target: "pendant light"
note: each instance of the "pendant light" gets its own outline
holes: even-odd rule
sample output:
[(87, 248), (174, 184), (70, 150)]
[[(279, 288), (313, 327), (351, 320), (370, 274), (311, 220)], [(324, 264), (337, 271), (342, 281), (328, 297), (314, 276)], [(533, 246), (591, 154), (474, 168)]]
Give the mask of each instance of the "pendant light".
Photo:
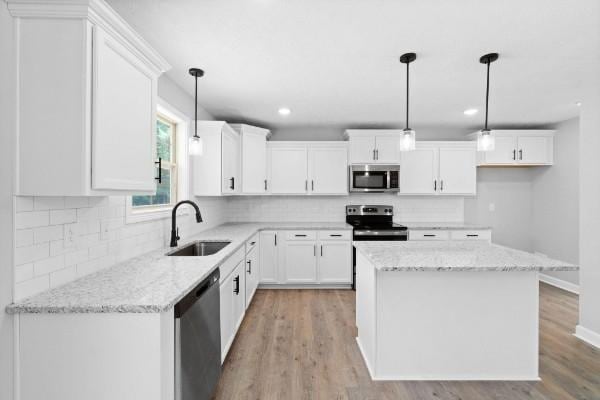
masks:
[(406, 64), (406, 124), (400, 139), (400, 151), (411, 151), (415, 149), (416, 140), (415, 139), (415, 131), (409, 128), (409, 64), (416, 60), (416, 53), (404, 53), (400, 58), (400, 62)]
[(197, 127), (198, 93), (198, 78), (204, 76), (204, 71), (198, 68), (192, 68), (188, 70), (190, 74), (195, 77), (195, 106), (194, 129), (194, 135), (189, 138), (188, 149), (189, 154), (193, 156), (201, 156), (203, 153), (203, 142), (202, 137), (198, 136)]
[(488, 127), (489, 94), (490, 72), (490, 64), (498, 59), (499, 56), (498, 53), (490, 53), (485, 55), (480, 58), (480, 63), (487, 65), (487, 72), (486, 95), (485, 118), (485, 124), (484, 129), (478, 132), (477, 139), (477, 151), (493, 151), (495, 147), (495, 139), (491, 131)]

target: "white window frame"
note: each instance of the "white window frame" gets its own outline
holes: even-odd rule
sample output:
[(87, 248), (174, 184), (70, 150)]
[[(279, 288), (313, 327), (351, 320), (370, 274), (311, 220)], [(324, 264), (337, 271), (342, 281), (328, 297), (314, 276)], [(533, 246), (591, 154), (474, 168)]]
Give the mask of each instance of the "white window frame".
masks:
[[(172, 121), (177, 125), (175, 142), (176, 146), (176, 158), (177, 200), (189, 198), (189, 160), (187, 148), (191, 119), (163, 99), (159, 97), (157, 100), (157, 113), (167, 118)], [(125, 221), (127, 224), (132, 223), (169, 218), (171, 215), (172, 205), (134, 208), (132, 205), (132, 196), (127, 196), (126, 205)], [(189, 211), (184, 206), (177, 214), (185, 214)]]

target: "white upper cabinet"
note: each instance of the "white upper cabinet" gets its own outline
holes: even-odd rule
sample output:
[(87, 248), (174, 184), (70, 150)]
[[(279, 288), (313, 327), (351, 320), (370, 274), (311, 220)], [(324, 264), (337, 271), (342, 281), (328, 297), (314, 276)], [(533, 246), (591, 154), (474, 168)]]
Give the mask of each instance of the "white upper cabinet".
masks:
[(215, 196), (236, 194), (240, 192), (240, 141), (239, 134), (223, 121), (198, 121), (198, 135), (202, 138), (204, 147), (203, 155), (192, 157), (193, 192), (195, 196)]
[(292, 145), (276, 143), (278, 144), (269, 143), (268, 152), (269, 150), (269, 175), (268, 184), (270, 184), (269, 191), (274, 194), (306, 194), (308, 191), (307, 166), (307, 150), (306, 146)]
[(348, 148), (346, 142), (269, 142), (267, 146), (269, 158), (269, 166), (268, 191), (272, 194), (294, 194), (335, 195), (348, 193), (348, 183), (347, 170), (348, 166), (347, 157)]
[(171, 66), (151, 48), (104, 2), (93, 0), (77, 3), (34, 0), (26, 2), (12, 0), (7, 3), (12, 16), (16, 18), (17, 42), (14, 54), (18, 71), (18, 90), (19, 106), (17, 138), (17, 195), (77, 196), (114, 194), (152, 194), (156, 191), (155, 170), (155, 143), (157, 78)]
[(230, 125), (241, 135), (241, 194), (265, 194), (268, 190), (267, 167), (267, 153), (266, 142), (270, 134), (269, 130), (248, 125), (240, 124), (234, 124)]
[(476, 143), (469, 141), (463, 142), (417, 142), (415, 151), (402, 152), (401, 158), (400, 179), (400, 194), (421, 195), (476, 195)]
[(401, 130), (358, 129), (360, 130), (346, 130), (345, 135), (349, 140), (350, 164), (398, 164), (400, 161), (400, 156), (399, 143)]
[[(478, 152), (478, 165), (483, 166), (500, 166), (504, 165), (515, 166), (553, 165), (553, 153), (554, 131), (550, 130), (494, 130), (493, 132), (495, 139), (495, 147), (494, 151)], [(471, 135), (474, 139), (477, 133)]]
[(321, 145), (314, 143), (309, 148), (308, 153), (310, 182), (309, 193), (314, 194), (348, 194), (348, 150), (345, 143)]

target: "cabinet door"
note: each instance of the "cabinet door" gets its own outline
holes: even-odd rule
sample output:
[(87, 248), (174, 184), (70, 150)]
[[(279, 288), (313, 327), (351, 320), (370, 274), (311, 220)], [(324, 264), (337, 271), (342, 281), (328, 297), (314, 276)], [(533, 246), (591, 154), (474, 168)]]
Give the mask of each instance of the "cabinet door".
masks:
[(512, 164), (516, 163), (516, 155), (517, 147), (516, 138), (513, 136), (495, 136), (495, 147), (493, 151), (484, 152), (485, 164)]
[(246, 305), (245, 284), (245, 265), (244, 261), (241, 261), (232, 273), (233, 279), (232, 277), (233, 285), (232, 289), (233, 297), (233, 335), (235, 336), (245, 314)]
[(548, 159), (548, 146), (547, 148), (548, 137), (538, 136), (519, 136), (517, 140), (518, 150), (517, 158), (519, 163), (526, 164), (540, 164), (551, 163)]
[(234, 321), (233, 312), (234, 308), (233, 301), (233, 281), (234, 275), (233, 273), (222, 282), (220, 286), (220, 318), (221, 340), (221, 349), (222, 363), (224, 361), (234, 336)]
[(349, 145), (350, 163), (356, 164), (365, 163), (371, 163), (375, 162), (375, 136), (352, 136), (349, 141)]
[(242, 192), (246, 194), (264, 194), (267, 190), (267, 160), (266, 137), (264, 133), (257, 133), (244, 131), (242, 139)]
[(315, 147), (309, 149), (309, 174), (310, 178), (309, 185), (309, 192), (316, 194), (348, 194), (348, 173), (347, 148), (343, 147)]
[(284, 249), (283, 263), (286, 283), (317, 283), (317, 270), (316, 266), (317, 254), (317, 247), (316, 242), (312, 241), (286, 241)]
[(249, 306), (255, 293), (256, 289), (258, 285), (260, 270), (258, 261), (259, 257), (258, 256), (259, 252), (257, 248), (253, 248), (246, 256), (246, 266), (245, 264), (246, 272), (246, 294), (246, 308)]
[[(156, 79), (154, 74), (145, 67), (139, 59), (119, 42), (99, 28), (94, 28), (93, 65), (92, 160), (92, 188), (103, 190), (126, 190), (136, 192), (147, 192), (152, 194), (156, 192), (154, 160), (155, 154), (156, 106)], [(80, 152), (87, 151), (81, 147)]]
[(273, 231), (264, 231), (260, 233), (259, 247), (260, 245), (260, 255), (259, 259), (260, 263), (259, 273), (260, 279), (259, 278), (260, 283), (279, 283), (278, 264), (278, 251), (280, 243), (277, 241), (279, 240), (277, 232)]
[(475, 148), (471, 149), (439, 148), (439, 178), (440, 178), (438, 190), (439, 194), (476, 194), (476, 172), (477, 154)]
[(270, 148), (270, 184), (271, 182), (270, 192), (274, 194), (305, 194), (308, 190), (307, 167), (307, 150), (305, 146), (292, 146), (288, 147), (274, 147)]
[(241, 183), (239, 178), (240, 164), (240, 139), (238, 134), (231, 130), (224, 128), (222, 136), (222, 192), (225, 193), (232, 194), (240, 192)]
[(417, 148), (416, 150), (408, 152), (403, 152), (401, 156), (400, 181), (400, 193), (405, 194), (435, 194), (440, 187), (436, 181), (438, 177), (438, 165), (437, 160), (438, 152), (437, 148)]
[(401, 156), (400, 147), (400, 137), (395, 135), (390, 136), (376, 136), (376, 163), (391, 164), (396, 164), (400, 163)]
[(319, 248), (319, 258), (318, 271), (319, 282), (324, 283), (351, 283), (352, 279), (351, 276), (352, 272), (351, 243), (348, 241), (341, 241), (321, 241)]

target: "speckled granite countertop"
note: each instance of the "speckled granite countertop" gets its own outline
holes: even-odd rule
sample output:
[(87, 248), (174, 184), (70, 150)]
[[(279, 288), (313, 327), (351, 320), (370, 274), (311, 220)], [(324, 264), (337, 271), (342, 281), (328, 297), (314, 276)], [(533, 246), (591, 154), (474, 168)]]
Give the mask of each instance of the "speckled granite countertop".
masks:
[(401, 223), (404, 225), (410, 230), (484, 230), (493, 229), (489, 226), (458, 222), (413, 222), (409, 223)]
[(164, 254), (174, 249), (167, 247), (159, 249), (81, 278), (74, 281), (7, 306), (6, 311), (11, 313), (156, 313), (165, 311), (170, 309), (193, 288), (245, 244), (247, 240), (260, 230), (293, 230), (298, 229), (333, 230), (352, 230), (351, 226), (345, 223), (309, 222), (275, 223), (234, 223), (224, 224), (191, 237), (180, 240), (180, 247), (194, 240), (223, 240), (232, 241), (224, 249), (213, 255), (201, 257), (169, 257)]
[(580, 268), (572, 264), (493, 244), (469, 241), (431, 242), (354, 242), (355, 247), (378, 269), (382, 271), (576, 271)]

